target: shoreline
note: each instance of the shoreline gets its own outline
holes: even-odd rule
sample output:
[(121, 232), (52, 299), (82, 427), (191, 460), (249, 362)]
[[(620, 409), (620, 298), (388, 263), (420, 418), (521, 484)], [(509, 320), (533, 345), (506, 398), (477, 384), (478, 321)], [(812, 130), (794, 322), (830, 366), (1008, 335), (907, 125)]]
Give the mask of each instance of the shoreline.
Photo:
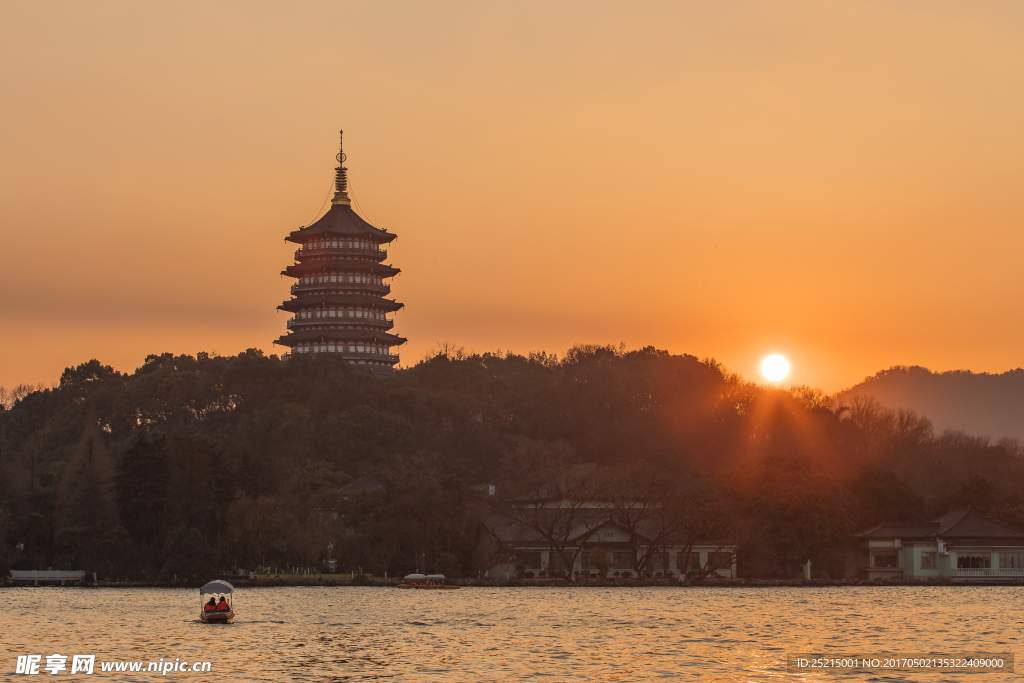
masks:
[[(845, 587), (941, 586), (960, 587), (983, 586), (1024, 586), (1024, 579), (995, 579), (982, 582), (945, 579), (913, 580), (905, 579), (887, 580), (761, 579), (717, 579), (698, 582), (681, 582), (669, 579), (619, 579), (572, 581), (565, 579), (546, 578), (499, 580), (465, 578), (449, 580), (448, 584), (463, 587), (500, 588), (622, 588), (647, 587), (698, 588)], [(337, 575), (325, 575), (317, 578), (301, 579), (254, 579), (226, 576), (215, 577), (229, 581), (237, 588), (311, 587), (359, 587), (396, 588), (402, 579), (369, 577), (343, 578)], [(84, 581), (64, 586), (79, 588), (199, 588), (205, 581)], [(0, 583), (0, 588), (23, 587), (54, 587), (54, 583), (33, 584), (6, 579)]]

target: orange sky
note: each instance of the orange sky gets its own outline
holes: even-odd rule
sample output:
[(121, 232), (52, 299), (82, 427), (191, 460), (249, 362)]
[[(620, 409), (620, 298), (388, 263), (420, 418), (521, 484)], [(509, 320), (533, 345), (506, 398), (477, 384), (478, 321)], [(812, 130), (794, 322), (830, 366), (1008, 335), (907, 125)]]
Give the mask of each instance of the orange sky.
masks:
[(56, 381), (62, 368), (94, 357), (130, 371), (150, 352), (229, 352), (256, 346), (273, 353), (287, 315), (276, 310), (291, 282), (279, 276), (295, 250), (282, 237), (313, 219), (331, 186), (338, 128), (344, 128), (355, 207), (371, 222), (398, 234), (389, 261), (402, 269), (392, 293), (408, 306), (395, 317), (405, 365), (443, 339), (477, 350), (555, 351), (579, 342), (655, 346), (719, 359), (751, 379), (770, 351), (789, 357), (793, 381), (836, 391), (895, 363), (999, 372), (1022, 365), (1024, 208), (1024, 5), (1018, 2), (731, 2), (214, 3), (58, 2), (0, 4), (0, 385)]

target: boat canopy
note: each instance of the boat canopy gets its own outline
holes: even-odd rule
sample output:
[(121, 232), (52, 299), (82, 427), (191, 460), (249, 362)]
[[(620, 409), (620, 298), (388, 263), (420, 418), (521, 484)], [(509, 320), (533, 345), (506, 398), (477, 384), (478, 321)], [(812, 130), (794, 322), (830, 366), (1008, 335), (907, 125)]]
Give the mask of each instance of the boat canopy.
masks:
[(201, 587), (200, 594), (229, 594), (233, 593), (233, 586), (229, 582), (222, 580), (216, 580), (208, 583)]
[(443, 574), (431, 574), (424, 577), (428, 579), (432, 579), (437, 580), (439, 579), (444, 581), (445, 577)]
[(425, 574), (414, 573), (404, 576), (405, 580), (422, 580), (428, 578)]

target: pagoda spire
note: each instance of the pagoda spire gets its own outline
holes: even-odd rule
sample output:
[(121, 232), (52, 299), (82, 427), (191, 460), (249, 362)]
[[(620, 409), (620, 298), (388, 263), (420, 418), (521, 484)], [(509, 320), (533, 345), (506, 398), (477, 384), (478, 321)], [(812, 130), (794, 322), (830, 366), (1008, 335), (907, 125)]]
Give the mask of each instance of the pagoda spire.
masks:
[(350, 205), (350, 200), (347, 193), (347, 168), (343, 165), (347, 158), (343, 151), (343, 130), (339, 132), (339, 152), (336, 157), (340, 165), (336, 169), (335, 185), (336, 191), (332, 201), (332, 205)]

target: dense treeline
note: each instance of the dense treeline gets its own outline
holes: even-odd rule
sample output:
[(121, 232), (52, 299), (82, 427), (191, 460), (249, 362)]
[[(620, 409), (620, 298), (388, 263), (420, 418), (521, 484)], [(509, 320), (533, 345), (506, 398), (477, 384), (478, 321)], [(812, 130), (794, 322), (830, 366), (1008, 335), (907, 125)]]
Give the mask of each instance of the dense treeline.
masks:
[[(78, 568), (110, 578), (198, 577), (257, 566), (321, 566), (330, 556), (342, 571), (393, 573), (419, 568), (473, 576), (493, 562), (480, 524), (489, 509), (580, 462), (597, 462), (607, 473), (634, 471), (638, 462), (716, 503), (718, 520), (739, 545), (740, 573), (747, 576), (786, 576), (808, 558), (822, 575), (841, 575), (852, 532), (882, 521), (925, 520), (965, 504), (1018, 527), (1024, 525), (1024, 461), (1017, 441), (992, 442), (954, 431), (935, 436), (927, 419), (861, 398), (841, 406), (813, 389), (778, 390), (746, 383), (714, 362), (657, 350), (580, 346), (560, 359), (549, 355), (469, 354), (446, 346), (391, 378), (379, 379), (326, 355), (283, 360), (251, 350), (234, 357), (153, 355), (130, 376), (94, 361), (64, 371), (57, 387), (4, 394), (0, 436), (0, 568)], [(347, 499), (338, 489), (364, 474), (385, 484)], [(496, 483), (498, 497), (474, 495), (471, 484)]]

